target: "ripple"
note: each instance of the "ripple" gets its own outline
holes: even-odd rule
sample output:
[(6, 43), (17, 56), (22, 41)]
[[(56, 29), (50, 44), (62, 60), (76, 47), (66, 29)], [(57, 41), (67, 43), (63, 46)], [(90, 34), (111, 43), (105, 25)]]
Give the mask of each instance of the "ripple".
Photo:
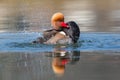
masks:
[[(63, 46), (63, 45), (53, 45), (37, 44), (32, 44), (31, 42), (37, 38), (37, 37), (42, 36), (42, 34), (38, 32), (28, 32), (24, 33), (20, 32), (22, 33), (1, 33), (0, 36), (0, 51), (3, 52), (11, 52), (9, 51), (14, 52), (40, 52), (51, 51), (58, 46)], [(81, 33), (81, 36), (78, 42), (79, 43), (72, 45), (74, 44), (64, 45), (65, 46), (63, 48), (70, 51), (71, 50), (78, 50), (87, 52), (94, 51), (99, 51), (97, 52), (104, 51), (109, 51), (120, 52), (120, 34), (118, 33), (100, 33), (96, 32), (94, 33), (90, 32), (92, 33)]]

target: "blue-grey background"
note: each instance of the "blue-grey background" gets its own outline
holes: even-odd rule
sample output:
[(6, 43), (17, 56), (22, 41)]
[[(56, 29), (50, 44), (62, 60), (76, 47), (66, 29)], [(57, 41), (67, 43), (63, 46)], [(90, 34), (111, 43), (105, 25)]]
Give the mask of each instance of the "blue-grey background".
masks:
[(106, 0), (102, 1), (96, 0), (73, 0), (75, 1), (69, 0), (47, 0), (1, 0), (0, 3), (0, 30), (1, 32), (14, 31), (21, 31), (25, 30), (30, 31), (43, 31), (44, 29), (48, 29), (51, 27), (50, 23), (50, 19), (54, 12), (62, 12), (65, 16), (65, 20), (66, 22), (72, 20), (76, 21), (80, 27), (81, 31), (89, 31), (111, 32), (120, 32), (120, 10), (120, 0)]

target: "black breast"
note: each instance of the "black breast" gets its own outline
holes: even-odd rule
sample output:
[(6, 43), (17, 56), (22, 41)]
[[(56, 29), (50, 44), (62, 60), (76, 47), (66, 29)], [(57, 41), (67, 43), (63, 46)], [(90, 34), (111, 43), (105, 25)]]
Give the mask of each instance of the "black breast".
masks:
[(80, 34), (80, 30), (78, 25), (73, 21), (71, 21), (67, 22), (67, 23), (69, 27), (69, 29), (64, 29), (64, 31), (71, 39), (73, 43), (76, 43), (78, 41)]

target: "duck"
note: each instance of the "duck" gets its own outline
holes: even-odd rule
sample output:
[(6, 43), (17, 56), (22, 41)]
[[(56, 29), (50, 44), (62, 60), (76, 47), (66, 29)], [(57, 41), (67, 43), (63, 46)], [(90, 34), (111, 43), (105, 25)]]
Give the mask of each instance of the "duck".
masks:
[(77, 43), (77, 42), (79, 39), (80, 35), (80, 31), (79, 27), (75, 21), (71, 21), (65, 22), (65, 18), (63, 13), (59, 12), (57, 12), (53, 14), (51, 18), (51, 23), (52, 29), (44, 31), (43, 33), (43, 37), (36, 38), (38, 39), (35, 41), (33, 41), (33, 43), (37, 43), (50, 44), (60, 44), (69, 43), (67, 44), (72, 43)]

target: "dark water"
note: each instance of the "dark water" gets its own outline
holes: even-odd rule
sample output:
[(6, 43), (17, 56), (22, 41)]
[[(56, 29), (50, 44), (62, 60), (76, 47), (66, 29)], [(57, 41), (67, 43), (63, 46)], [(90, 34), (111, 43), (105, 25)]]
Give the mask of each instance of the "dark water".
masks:
[[(119, 73), (120, 75), (120, 18), (120, 5), (119, 7), (120, 0), (106, 0), (102, 1), (96, 0), (54, 0), (1, 0), (0, 3), (0, 80), (119, 80), (120, 78)], [(65, 21), (73, 20), (77, 22), (80, 27), (81, 33), (80, 38), (77, 44), (73, 45), (72, 44), (60, 45), (31, 44), (33, 43), (30, 43), (38, 37), (42, 35), (42, 31), (46, 30), (51, 28), (50, 19), (53, 13), (60, 12), (65, 13)]]

